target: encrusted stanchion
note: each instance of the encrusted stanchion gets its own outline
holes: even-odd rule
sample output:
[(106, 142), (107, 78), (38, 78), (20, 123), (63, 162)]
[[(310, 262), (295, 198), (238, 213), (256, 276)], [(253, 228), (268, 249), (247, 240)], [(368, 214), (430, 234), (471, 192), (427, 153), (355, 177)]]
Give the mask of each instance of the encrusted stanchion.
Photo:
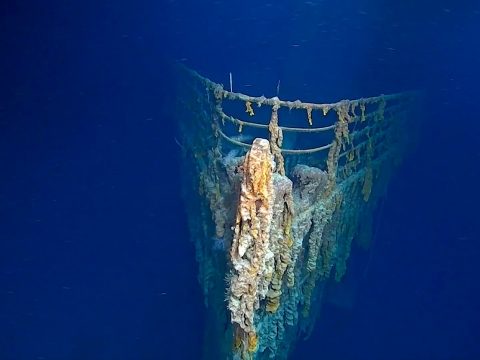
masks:
[[(319, 307), (328, 281), (342, 281), (354, 240), (364, 249), (368, 246), (374, 211), (379, 199), (384, 195), (390, 176), (409, 147), (414, 93), (404, 93), (321, 104), (282, 100), (278, 98), (254, 97), (232, 92), (188, 69), (180, 68), (179, 73), (177, 114), (183, 155), (183, 187), (191, 237), (195, 245), (199, 270), (199, 281), (203, 288), (208, 317), (204, 353), (204, 359), (286, 359), (299, 336), (306, 335), (312, 327)], [(306, 118), (302, 124), (294, 112)], [(232, 104), (231, 111), (223, 110)]]

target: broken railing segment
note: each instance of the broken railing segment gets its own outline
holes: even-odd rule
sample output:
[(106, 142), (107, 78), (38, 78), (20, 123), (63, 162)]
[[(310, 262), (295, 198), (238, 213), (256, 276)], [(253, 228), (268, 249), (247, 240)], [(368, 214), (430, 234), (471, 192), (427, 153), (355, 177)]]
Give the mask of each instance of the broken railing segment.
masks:
[[(389, 178), (408, 146), (412, 117), (409, 109), (416, 95), (407, 93), (341, 101), (330, 104), (318, 104), (250, 96), (230, 91), (190, 70), (182, 71), (178, 109), (181, 143), (184, 150), (184, 191), (189, 217), (189, 226), (200, 268), (199, 278), (209, 308), (204, 358), (286, 359), (300, 333), (306, 335), (314, 324), (315, 316), (325, 292), (325, 285), (332, 277), (340, 282), (346, 271), (353, 241), (366, 248), (371, 233), (372, 215), (378, 201), (384, 194)], [(283, 118), (282, 110), (303, 112), (303, 123)], [(227, 102), (243, 103), (243, 110), (237, 113), (224, 110)], [(286, 134), (293, 134), (297, 137), (285, 147)], [(298, 146), (305, 143), (303, 136), (311, 136), (308, 147)], [(237, 136), (255, 134), (250, 142)], [(255, 131), (263, 131), (264, 137), (257, 137)]]

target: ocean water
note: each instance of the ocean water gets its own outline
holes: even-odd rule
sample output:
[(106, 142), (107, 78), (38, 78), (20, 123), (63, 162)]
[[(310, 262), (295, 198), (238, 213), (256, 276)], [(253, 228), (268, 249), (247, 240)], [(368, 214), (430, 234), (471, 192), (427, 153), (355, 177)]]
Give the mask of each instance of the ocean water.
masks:
[(180, 187), (181, 148), (177, 143), (174, 63), (181, 62), (217, 82), (228, 85), (230, 72), (234, 90), (252, 94), (321, 102), (418, 89), (423, 95), (418, 142), (397, 172), (378, 213), (371, 258), (362, 280), (347, 293), (339, 293), (336, 302), (326, 304), (310, 338), (298, 343), (291, 359), (369, 360), (374, 359), (480, 359), (480, 288), (478, 215), (480, 172), (479, 80), (480, 76), (480, 5), (477, 1), (376, 0), (364, 1), (191, 1), (174, 1), (1, 2), (0, 12), (0, 360), (61, 359), (199, 359), (206, 321), (193, 244), (189, 240), (187, 218)]

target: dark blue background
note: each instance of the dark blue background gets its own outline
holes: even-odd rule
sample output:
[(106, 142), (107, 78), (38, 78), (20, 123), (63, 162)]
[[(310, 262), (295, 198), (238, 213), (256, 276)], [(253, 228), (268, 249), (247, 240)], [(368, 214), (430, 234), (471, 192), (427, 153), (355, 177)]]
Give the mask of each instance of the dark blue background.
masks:
[(383, 208), (368, 275), (362, 283), (352, 312), (328, 307), (311, 339), (297, 346), (296, 359), (479, 359), (479, 262), (480, 252), (478, 223), (480, 142), (479, 108), (480, 6), (473, 1), (281, 1), (191, 1), (137, 2), (106, 1), (69, 3), (62, 1), (1, 3), (0, 33), (0, 359), (194, 359), (202, 352), (203, 302), (198, 282), (193, 246), (189, 241), (179, 184), (179, 155), (174, 139), (176, 133), (172, 62), (179, 59), (212, 79), (227, 84), (229, 71), (233, 73), (235, 90), (274, 96), (277, 83), (281, 79), (281, 97), (321, 101), (422, 88), (426, 93), (419, 143), (392, 182)]

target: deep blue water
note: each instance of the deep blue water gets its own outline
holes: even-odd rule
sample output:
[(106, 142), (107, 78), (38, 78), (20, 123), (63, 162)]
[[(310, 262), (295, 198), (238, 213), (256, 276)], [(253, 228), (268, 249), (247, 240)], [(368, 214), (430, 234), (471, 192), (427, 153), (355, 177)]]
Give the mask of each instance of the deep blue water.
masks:
[(193, 245), (189, 241), (184, 207), (180, 195), (180, 155), (175, 140), (173, 61), (179, 60), (218, 82), (228, 83), (228, 72), (232, 72), (236, 90), (273, 96), (279, 79), (283, 98), (327, 101), (414, 89), (424, 90), (425, 102), (418, 144), (392, 181), (380, 217), (368, 274), (358, 288), (354, 309), (347, 311), (327, 306), (311, 339), (298, 344), (295, 359), (480, 359), (480, 285), (479, 278), (480, 239), (478, 225), (480, 142), (479, 108), (480, 54), (480, 3), (473, 1), (317, 1), (173, 1), (163, 2), (145, 1), (47, 2), (1, 3), (0, 46), (0, 359), (195, 359), (201, 352), (204, 318)]

